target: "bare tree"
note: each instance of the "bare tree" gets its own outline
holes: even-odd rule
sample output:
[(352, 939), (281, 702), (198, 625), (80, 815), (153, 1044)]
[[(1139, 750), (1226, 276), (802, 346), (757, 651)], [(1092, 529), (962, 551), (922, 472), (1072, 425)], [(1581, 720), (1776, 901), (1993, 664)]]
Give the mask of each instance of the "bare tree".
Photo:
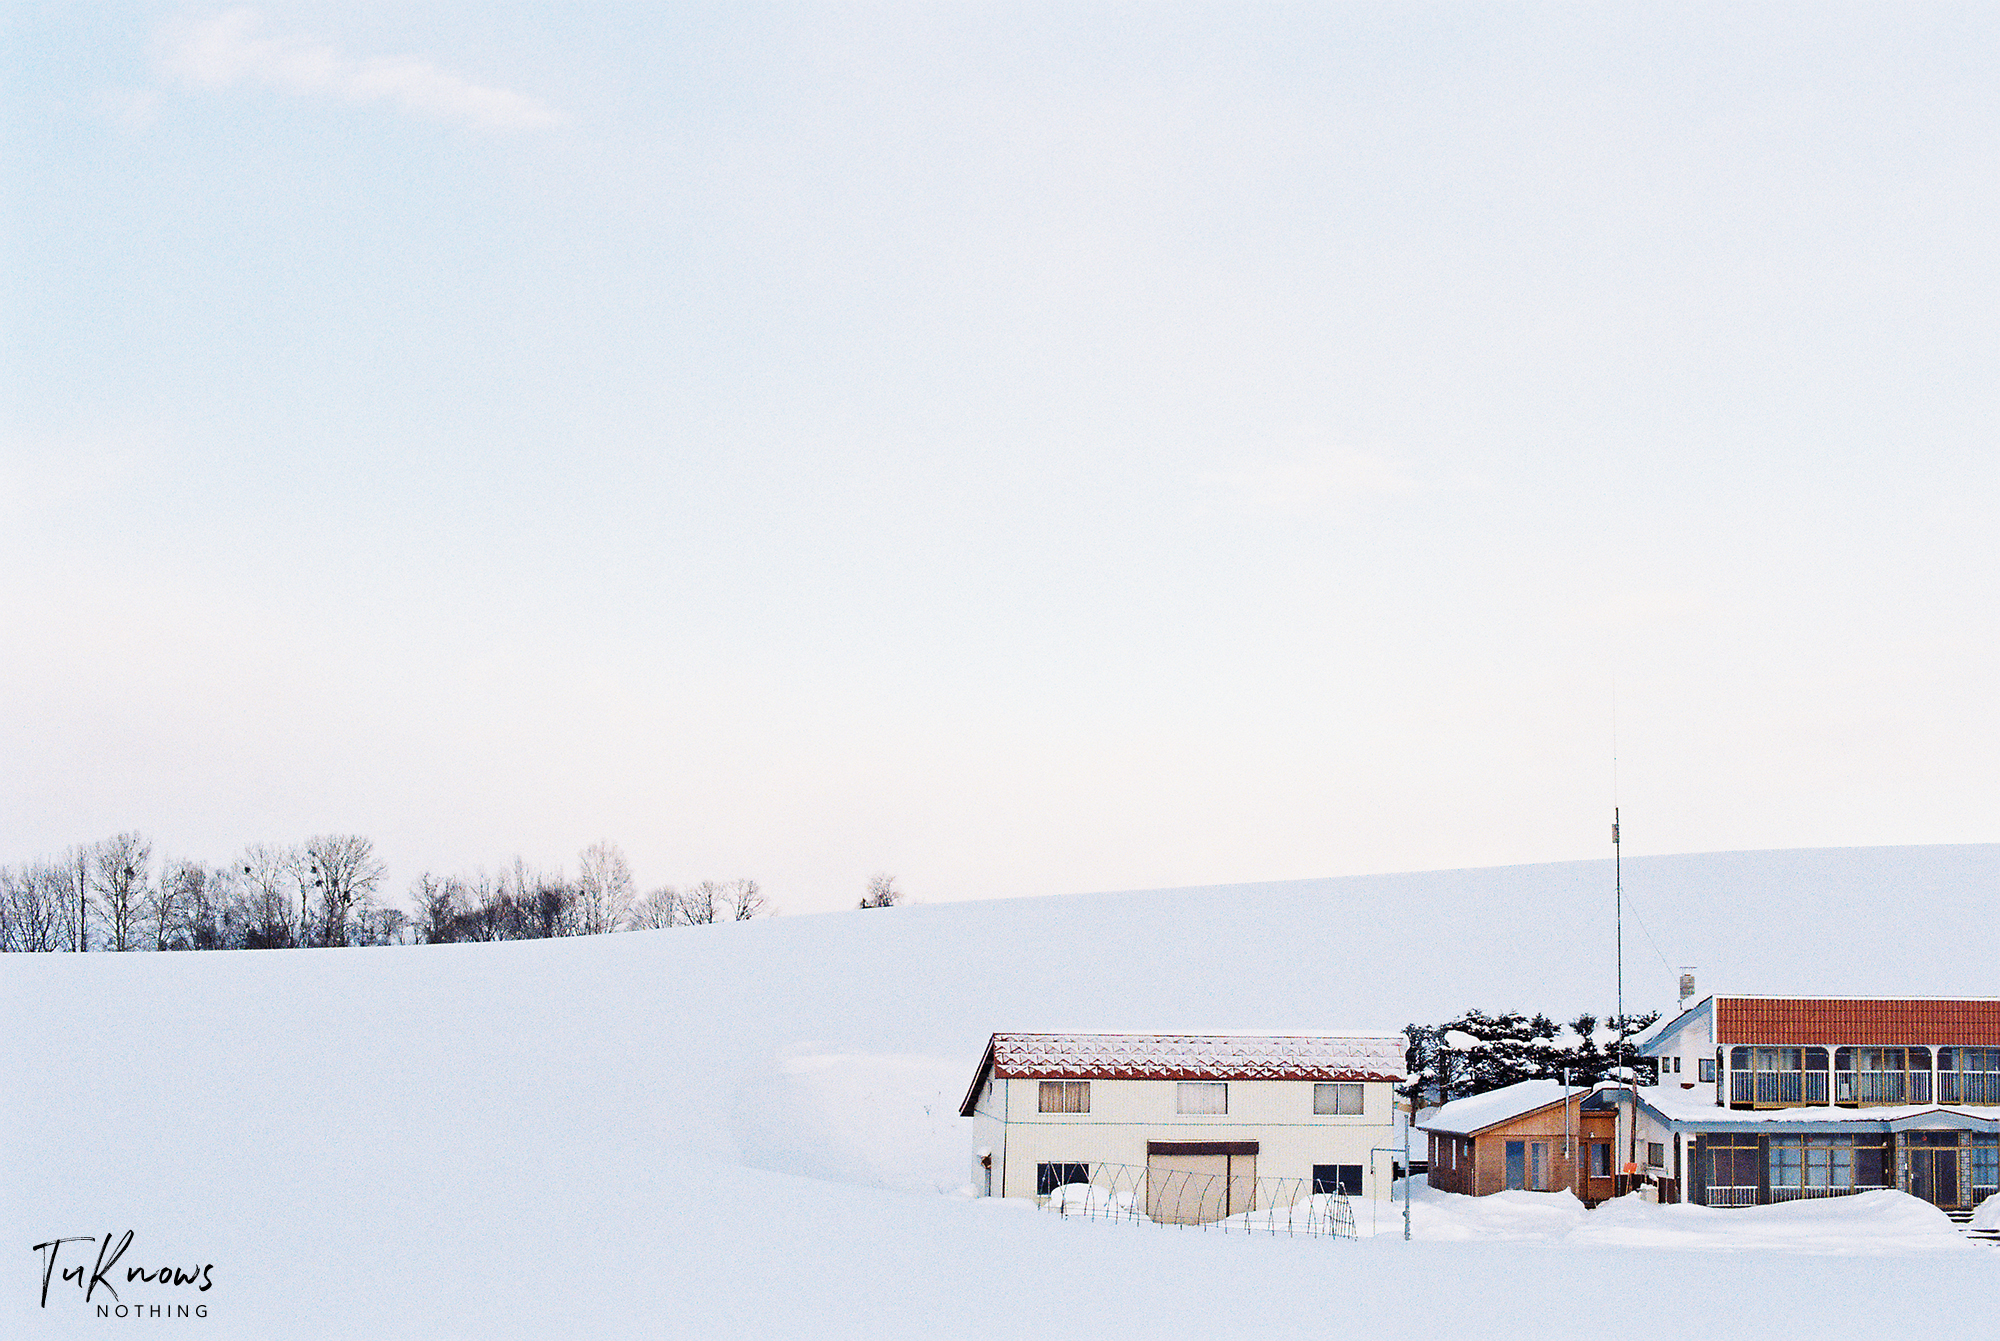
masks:
[(580, 874), (577, 889), (577, 929), (579, 934), (594, 935), (614, 931), (625, 918), (632, 903), (634, 888), (631, 872), (622, 851), (613, 843), (601, 841), (580, 852)]
[(118, 834), (95, 845), (90, 871), (91, 888), (99, 915), (114, 951), (126, 951), (138, 948), (138, 927), (145, 905), (148, 882), (147, 869), (151, 856), (151, 842), (136, 832)]
[(302, 889), (309, 878), (320, 897), (314, 934), (323, 946), (343, 946), (348, 945), (348, 918), (358, 905), (367, 906), (387, 869), (374, 853), (372, 841), (361, 835), (319, 835), (307, 841), (302, 850), (307, 870), (300, 876)]
[(417, 908), (415, 925), (418, 942), (428, 944), (449, 943), (463, 938), (464, 929), (461, 923), (468, 910), (468, 892), (465, 882), (456, 877), (440, 877), (424, 871), (413, 883), (411, 893)]
[(38, 862), (14, 868), (0, 868), (0, 952), (49, 952), (70, 946), (74, 932), (71, 900), (67, 897), (69, 881), (65, 863)]
[[(305, 944), (304, 934), (307, 912), (302, 890), (296, 900), (293, 892), (297, 885), (297, 873), (303, 868), (295, 849), (267, 844), (251, 844), (236, 864), (242, 871), (241, 887), (248, 922), (243, 942), (246, 948), (280, 948)], [(292, 911), (296, 902), (300, 915), (295, 919)]]
[(683, 925), (703, 925), (717, 921), (728, 892), (726, 886), (714, 881), (702, 881), (684, 891), (680, 897), (680, 919)]
[(209, 874), (202, 863), (176, 859), (164, 863), (158, 880), (146, 894), (144, 911), (152, 933), (152, 948), (157, 951), (188, 948), (190, 942), (185, 924), (189, 910), (204, 894)]
[(88, 845), (77, 845), (70, 848), (53, 868), (61, 882), (65, 912), (65, 930), (75, 951), (83, 952), (89, 949), (89, 936), (87, 912), (91, 887), (91, 872), (94, 865), (93, 848)]
[(244, 948), (251, 923), (249, 902), (244, 893), (245, 886), (231, 867), (202, 868), (200, 881), (189, 885), (181, 916), (187, 947), (196, 950), (233, 949)]
[(457, 924), (461, 929), (458, 939), (474, 941), (494, 941), (516, 938), (514, 903), (506, 888), (504, 871), (499, 881), (487, 876), (482, 870), (467, 888), (466, 907)]
[(633, 904), (627, 920), (627, 926), (634, 930), (666, 929), (678, 925), (680, 920), (680, 893), (670, 885), (652, 890)]
[(756, 880), (740, 879), (727, 886), (726, 902), (732, 914), (732, 921), (749, 920), (765, 914), (770, 910), (768, 900), (761, 892)]
[(401, 909), (372, 904), (355, 906), (349, 932), (348, 944), (356, 946), (382, 946), (410, 943), (414, 930), (414, 923), (407, 913)]
[(879, 872), (870, 878), (865, 896), (858, 905), (862, 909), (893, 907), (902, 902), (904, 894), (896, 888), (896, 876)]
[(542, 878), (534, 887), (527, 905), (531, 923), (531, 935), (536, 938), (551, 938), (576, 934), (578, 927), (577, 909), (578, 889), (559, 874)]

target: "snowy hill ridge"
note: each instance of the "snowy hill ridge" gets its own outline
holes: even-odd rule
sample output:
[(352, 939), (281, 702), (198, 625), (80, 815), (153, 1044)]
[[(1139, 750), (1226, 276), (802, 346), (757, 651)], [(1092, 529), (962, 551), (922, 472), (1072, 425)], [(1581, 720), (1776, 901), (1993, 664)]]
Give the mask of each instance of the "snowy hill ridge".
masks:
[[(352, 1330), (318, 1315), (295, 1334), (458, 1335), (410, 1300), (435, 1294), (468, 1307), (468, 1273), (526, 1321), (488, 1320), (467, 1335), (553, 1334), (521, 1293), (492, 1283), (541, 1273), (547, 1253), (601, 1287), (616, 1263), (578, 1255), (616, 1228), (658, 1257), (691, 1252), (676, 1225), (707, 1224), (748, 1198), (840, 1232), (838, 1206), (871, 1206), (894, 1221), (931, 1214), (852, 1185), (934, 1191), (965, 1181), (968, 1134), (954, 1111), (990, 1033), (1112, 1020), (1145, 1032), (1199, 1032), (1278, 1023), (1296, 1030), (1392, 1030), (1472, 1005), (1604, 1009), (1610, 979), (1608, 866), (1577, 864), (914, 907), (566, 940), (388, 949), (5, 956), (4, 1218), (21, 1245), (124, 1225), (163, 1252), (176, 1243), (219, 1265), (216, 1301), (258, 1336), (306, 1283), (300, 1263), (335, 1263), (371, 1303)], [(1634, 859), (1626, 879), (1656, 930), (1733, 956), (1714, 967), (1732, 983), (1776, 991), (1991, 995), (2000, 990), (1990, 939), (1898, 940), (1879, 910), (1916, 904), (1948, 926), (1987, 926), (2000, 845)], [(751, 1171), (838, 1180), (840, 1189)]]

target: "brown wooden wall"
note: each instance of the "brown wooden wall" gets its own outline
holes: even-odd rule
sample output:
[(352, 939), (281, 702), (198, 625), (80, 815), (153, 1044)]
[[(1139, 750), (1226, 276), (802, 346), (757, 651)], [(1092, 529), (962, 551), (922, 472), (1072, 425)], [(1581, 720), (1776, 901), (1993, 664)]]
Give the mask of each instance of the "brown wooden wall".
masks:
[[(1439, 1133), (1433, 1137), (1429, 1181), (1432, 1188), (1482, 1197), (1505, 1189), (1505, 1145), (1509, 1140), (1547, 1141), (1550, 1148), (1546, 1191), (1569, 1190), (1591, 1203), (1610, 1198), (1614, 1192), (1615, 1178), (1588, 1178), (1588, 1143), (1615, 1143), (1616, 1136), (1614, 1113), (1581, 1113), (1580, 1106), (1586, 1091), (1570, 1101), (1569, 1127), (1572, 1155), (1566, 1160), (1561, 1153), (1565, 1114), (1560, 1104), (1502, 1123), (1468, 1138)], [(1619, 1151), (1612, 1150), (1612, 1169), (1617, 1170)], [(1457, 1153), (1457, 1168), (1451, 1168), (1454, 1145)], [(1583, 1176), (1579, 1178), (1579, 1159)]]

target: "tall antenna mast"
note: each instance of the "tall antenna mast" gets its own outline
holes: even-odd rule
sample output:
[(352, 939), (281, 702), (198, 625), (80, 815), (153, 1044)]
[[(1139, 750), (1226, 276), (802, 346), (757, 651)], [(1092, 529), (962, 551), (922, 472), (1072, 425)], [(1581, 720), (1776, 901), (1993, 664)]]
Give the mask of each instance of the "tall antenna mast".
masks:
[(1618, 781), (1616, 686), (1614, 677), (1612, 687), (1612, 762), (1614, 801), (1614, 820), (1611, 833), (1614, 855), (1617, 1064), (1633, 1091), (1628, 1130), (1628, 1158), (1622, 1163), (1636, 1171), (1636, 1136), (1638, 1096), (1636, 1078), (1629, 1074), (1629, 1032), (1623, 998), (1622, 937), (1622, 854)]

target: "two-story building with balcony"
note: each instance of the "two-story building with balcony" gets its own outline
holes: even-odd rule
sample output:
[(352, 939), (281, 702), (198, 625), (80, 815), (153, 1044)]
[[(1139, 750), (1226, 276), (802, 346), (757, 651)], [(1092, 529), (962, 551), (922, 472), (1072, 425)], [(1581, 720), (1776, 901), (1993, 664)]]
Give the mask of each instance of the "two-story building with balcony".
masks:
[(1714, 1206), (1753, 1205), (1887, 1188), (1901, 1189), (1961, 1218), (2000, 1187), (2000, 999), (1891, 999), (1767, 997), (1715, 995), (1653, 1030), (1638, 1050), (1658, 1063), (1658, 1085), (1639, 1088), (1630, 1125), (1621, 1124), (1622, 1160), (1667, 1197)]

